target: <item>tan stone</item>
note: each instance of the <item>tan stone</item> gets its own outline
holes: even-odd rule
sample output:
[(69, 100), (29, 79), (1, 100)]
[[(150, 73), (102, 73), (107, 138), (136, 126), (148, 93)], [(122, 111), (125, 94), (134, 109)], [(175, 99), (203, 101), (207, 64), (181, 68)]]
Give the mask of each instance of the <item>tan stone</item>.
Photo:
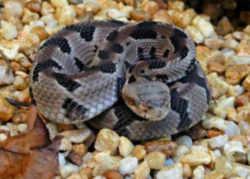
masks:
[(134, 179), (147, 179), (147, 178), (150, 173), (150, 169), (147, 162), (146, 161), (142, 162), (139, 166), (138, 165), (134, 172)]
[(228, 33), (233, 31), (233, 27), (228, 18), (224, 16), (219, 22), (217, 26), (216, 30), (220, 35), (224, 35), (228, 34)]
[(140, 145), (136, 145), (132, 152), (132, 156), (136, 157), (138, 160), (139, 160), (143, 159), (146, 155), (146, 151), (144, 146)]
[(104, 129), (100, 130), (97, 136), (95, 144), (95, 149), (99, 151), (109, 151), (113, 154), (116, 153), (117, 149), (119, 145), (120, 139), (117, 133), (109, 129)]
[(167, 157), (169, 156), (175, 151), (176, 147), (176, 143), (171, 141), (165, 140), (161, 140), (163, 141), (157, 141), (147, 142), (145, 145), (146, 151), (148, 152), (152, 152), (156, 151), (164, 153)]
[(195, 166), (205, 164), (209, 164), (211, 162), (211, 158), (209, 154), (205, 152), (201, 151), (200, 152), (196, 151), (194, 152), (189, 153), (191, 154), (184, 155), (181, 159), (182, 162), (185, 163), (189, 164), (191, 166)]
[(154, 14), (153, 19), (155, 21), (164, 22), (169, 23), (173, 23), (171, 18), (168, 14), (166, 10), (162, 9), (158, 11)]
[(226, 70), (225, 76), (228, 83), (232, 84), (233, 85), (238, 84), (244, 77), (250, 73), (250, 65), (235, 65), (233, 66), (229, 66)]
[(120, 138), (119, 151), (120, 155), (124, 157), (128, 156), (132, 151), (134, 147), (134, 146), (131, 141), (127, 138), (123, 136)]
[(147, 161), (149, 168), (154, 169), (160, 169), (164, 167), (165, 165), (166, 156), (161, 152), (151, 152), (146, 156), (145, 160)]
[(0, 97), (0, 121), (1, 121), (5, 122), (9, 120), (13, 117), (14, 113), (14, 107), (7, 102), (3, 97)]
[(250, 91), (250, 75), (248, 75), (243, 82), (243, 87), (248, 91)]
[(105, 173), (104, 174), (103, 176), (107, 178), (105, 179), (123, 179), (123, 176), (119, 173), (116, 171), (109, 171)]
[(82, 156), (87, 153), (88, 149), (87, 148), (84, 144), (75, 144), (72, 146), (72, 150), (77, 154), (81, 156)]
[(141, 5), (141, 10), (146, 11), (144, 12), (148, 12), (152, 17), (159, 9), (159, 6), (156, 2), (152, 1), (144, 1)]
[(130, 13), (132, 14), (130, 14), (132, 19), (136, 21), (146, 21), (150, 19), (150, 15), (146, 12), (141, 10), (135, 10)]

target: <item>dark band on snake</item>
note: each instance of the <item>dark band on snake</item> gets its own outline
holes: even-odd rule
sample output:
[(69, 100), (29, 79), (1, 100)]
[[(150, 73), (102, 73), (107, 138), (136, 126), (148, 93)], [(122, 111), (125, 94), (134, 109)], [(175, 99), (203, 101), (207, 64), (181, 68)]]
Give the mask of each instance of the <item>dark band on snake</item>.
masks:
[(63, 68), (58, 64), (58, 63), (51, 59), (47, 59), (49, 60), (46, 60), (37, 64), (38, 65), (34, 68), (33, 75), (33, 81), (38, 81), (38, 77), (40, 72), (46, 70), (46, 69), (54, 67), (60, 70)]
[(55, 72), (53, 73), (52, 74), (52, 75), (58, 83), (64, 87), (69, 91), (72, 92), (81, 86), (81, 84), (76, 81), (71, 79), (67, 77), (67, 75), (61, 73), (57, 73)]
[(71, 48), (67, 40), (68, 39), (66, 39), (62, 37), (54, 37), (50, 39), (45, 42), (41, 48), (43, 48), (49, 46), (59, 46), (59, 47), (62, 52), (70, 54), (71, 52)]

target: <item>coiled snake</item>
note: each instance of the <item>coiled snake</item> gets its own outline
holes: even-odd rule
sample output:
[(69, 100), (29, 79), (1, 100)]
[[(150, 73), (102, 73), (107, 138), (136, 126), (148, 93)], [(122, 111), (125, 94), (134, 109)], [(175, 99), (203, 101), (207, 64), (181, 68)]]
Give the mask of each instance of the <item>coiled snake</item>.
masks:
[(177, 133), (187, 129), (199, 122), (202, 116), (207, 109), (210, 98), (209, 87), (205, 76), (196, 58), (195, 45), (186, 33), (173, 25), (157, 22), (124, 23), (119, 21), (95, 21), (71, 25), (59, 31), (45, 42), (39, 49), (31, 72), (30, 87), (30, 94), (39, 111), (47, 118), (58, 123), (75, 124), (87, 121), (88, 125), (97, 128), (112, 128), (120, 134), (128, 137), (132, 140), (147, 140)]

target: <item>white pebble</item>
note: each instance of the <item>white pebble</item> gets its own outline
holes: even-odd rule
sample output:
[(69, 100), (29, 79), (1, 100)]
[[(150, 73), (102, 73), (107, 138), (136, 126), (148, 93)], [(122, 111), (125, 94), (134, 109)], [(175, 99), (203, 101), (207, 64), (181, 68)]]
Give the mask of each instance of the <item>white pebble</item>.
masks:
[(176, 164), (171, 166), (167, 168), (165, 168), (159, 171), (156, 175), (156, 179), (182, 179), (183, 177), (183, 168), (181, 164), (179, 163)]
[(75, 173), (78, 172), (79, 168), (79, 167), (70, 163), (67, 164), (62, 166), (60, 166), (59, 170), (62, 177), (65, 178), (71, 174), (71, 173)]
[(0, 133), (0, 141), (3, 141), (7, 139), (7, 135), (2, 133)]
[(204, 179), (205, 175), (205, 170), (203, 166), (201, 165), (197, 167), (196, 167), (193, 172), (193, 179)]
[(231, 141), (227, 143), (224, 146), (224, 151), (225, 155), (229, 157), (229, 158), (235, 154), (237, 151), (237, 153), (241, 153), (245, 154), (246, 152), (243, 147), (243, 145), (241, 141)]
[(226, 121), (226, 127), (224, 131), (226, 135), (231, 136), (235, 136), (240, 135), (240, 129), (238, 125), (237, 125), (232, 121)]
[(176, 143), (179, 145), (184, 145), (188, 147), (191, 147), (192, 145), (192, 141), (191, 137), (184, 135), (186, 136), (182, 136), (177, 139)]
[(225, 144), (228, 140), (228, 136), (226, 135), (221, 135), (208, 139), (208, 142), (210, 146), (212, 149), (217, 148), (219, 148), (225, 145)]
[(133, 172), (137, 166), (138, 165), (138, 161), (137, 158), (133, 157), (127, 157), (123, 159), (120, 162), (119, 171), (122, 175), (129, 174), (133, 173)]
[(193, 20), (192, 22), (195, 27), (196, 25), (197, 30), (198, 28), (202, 34), (206, 37), (212, 36), (214, 33), (214, 29), (211, 23), (205, 19), (200, 16), (196, 16)]

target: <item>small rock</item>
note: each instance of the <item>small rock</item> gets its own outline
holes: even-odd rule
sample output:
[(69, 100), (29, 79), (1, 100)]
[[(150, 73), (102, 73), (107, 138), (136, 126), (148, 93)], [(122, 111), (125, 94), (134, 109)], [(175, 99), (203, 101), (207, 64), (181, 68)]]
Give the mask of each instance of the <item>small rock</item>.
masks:
[(8, 85), (13, 83), (14, 81), (14, 77), (13, 73), (11, 69), (5, 62), (1, 61), (0, 64), (0, 85)]
[(190, 36), (196, 43), (202, 43), (204, 41), (204, 37), (200, 31), (194, 26), (191, 25), (189, 26), (185, 29), (186, 31)]
[(122, 175), (131, 174), (133, 173), (135, 169), (138, 165), (138, 161), (137, 158), (133, 157), (127, 157), (123, 159), (120, 162), (119, 171)]
[(183, 11), (185, 6), (184, 2), (180, 1), (168, 1), (167, 5), (168, 7), (168, 9), (172, 9), (178, 11)]
[(192, 145), (192, 141), (191, 137), (187, 136), (183, 136), (179, 137), (176, 141), (176, 143), (179, 145), (184, 145), (188, 147), (191, 147)]
[(83, 128), (85, 129), (72, 130), (68, 130), (60, 133), (59, 135), (60, 135), (68, 139), (70, 142), (75, 143), (81, 143), (87, 140), (93, 136), (93, 134), (91, 130), (87, 128)]
[(10, 23), (5, 21), (1, 21), (0, 35), (2, 35), (6, 40), (10, 40), (16, 38), (18, 34), (16, 27), (16, 26)]
[(229, 136), (239, 135), (240, 134), (240, 130), (238, 126), (232, 121), (228, 121), (221, 119), (223, 118), (215, 117), (211, 117), (211, 118), (204, 120), (202, 124), (204, 128), (209, 129), (213, 128), (222, 130), (223, 131)]
[(44, 16), (52, 14), (55, 10), (51, 5), (51, 4), (46, 1), (43, 1), (42, 4), (41, 14)]
[(214, 37), (216, 38), (211, 38), (205, 39), (205, 45), (211, 49), (216, 50), (222, 47), (222, 46), (224, 42), (223, 40), (218, 38), (219, 37)]
[(198, 166), (194, 169), (193, 174), (193, 179), (204, 179), (205, 175), (205, 168), (201, 165), (199, 166)]
[(156, 2), (152, 1), (143, 1), (143, 3), (141, 5), (141, 10), (142, 10), (149, 13), (151, 16), (151, 17), (159, 10), (159, 6)]
[[(141, 10), (135, 10), (131, 12), (131, 18), (136, 21), (146, 21), (150, 19), (150, 15), (146, 12)], [(163, 18), (165, 17), (161, 15), (159, 19), (158, 15), (160, 14), (156, 15), (157, 13), (153, 16), (157, 19), (158, 17), (160, 22), (161, 20), (163, 21), (164, 19), (167, 20), (166, 18)]]
[(242, 153), (245, 154), (246, 152), (243, 147), (242, 142), (238, 141), (229, 141), (231, 142), (227, 142), (224, 146), (224, 152), (227, 157), (227, 158), (231, 159), (236, 152), (238, 153)]
[(14, 113), (14, 107), (7, 102), (3, 97), (0, 97), (0, 121), (1, 121), (5, 122), (9, 120), (13, 117)]
[(123, 176), (119, 173), (116, 171), (109, 171), (105, 173), (104, 176), (105, 177), (107, 178), (105, 179), (123, 179)]
[(193, 25), (206, 37), (208, 37), (212, 36), (215, 32), (213, 27), (211, 23), (206, 20), (202, 17), (200, 16), (196, 16), (192, 21)]
[(211, 148), (213, 149), (222, 147), (226, 144), (228, 140), (228, 136), (226, 135), (219, 135), (221, 136), (217, 136), (209, 139), (208, 141)]
[(84, 6), (83, 9), (87, 12), (94, 13), (94, 14), (98, 12), (101, 8), (101, 6), (95, 1), (86, 1), (88, 2), (84, 2)]
[(71, 24), (74, 23), (74, 20), (76, 16), (76, 14), (74, 10), (71, 6), (64, 6), (66, 7), (57, 8), (56, 11), (55, 17), (58, 21), (60, 25), (66, 26)]
[(182, 163), (176, 163), (176, 164), (169, 167), (163, 169), (158, 172), (157, 171), (156, 178), (157, 179), (168, 179), (166, 178), (182, 179), (183, 177), (183, 168), (181, 164)]
[(54, 7), (59, 8), (69, 6), (68, 1), (66, 0), (51, 0), (51, 3)]
[(41, 6), (42, 6), (41, 2), (40, 2), (37, 0), (32, 0), (28, 2), (25, 4), (26, 7), (33, 12), (40, 13), (42, 8)]
[(70, 3), (75, 4), (81, 4), (82, 2), (82, 0), (69, 0)]
[(6, 140), (7, 139), (7, 135), (3, 133), (0, 133), (0, 142)]
[(129, 155), (132, 151), (134, 147), (132, 143), (131, 144), (130, 140), (125, 137), (121, 136), (123, 137), (120, 137), (119, 152), (121, 156), (125, 157)]
[(65, 178), (69, 176), (69, 175), (73, 173), (77, 173), (79, 169), (77, 166), (69, 163), (67, 164), (59, 167), (59, 169), (60, 173), (63, 178)]
[(211, 158), (207, 151), (206, 152), (203, 148), (199, 147), (197, 148), (199, 149), (194, 148), (194, 146), (192, 146), (192, 149), (190, 154), (184, 155), (181, 159), (182, 162), (185, 163), (189, 164), (191, 166), (195, 166), (205, 164), (207, 165), (208, 164), (211, 162)]
[(24, 9), (24, 13), (22, 19), (23, 22), (27, 24), (28, 24), (33, 21), (38, 21), (39, 19), (39, 14), (31, 11), (29, 9), (25, 8)]
[(72, 149), (72, 145), (69, 139), (65, 138), (64, 137), (61, 141), (59, 149), (61, 150), (59, 151), (71, 151)]
[(22, 16), (23, 12), (23, 5), (21, 1), (5, 1), (4, 6), (4, 11), (3, 13), (7, 16), (5, 17), (10, 17), (12, 16), (16, 18), (20, 18)]
[(239, 42), (234, 39), (230, 38), (231, 39), (226, 39), (224, 42), (223, 47), (225, 48), (236, 49), (239, 44)]
[(144, 158), (146, 155), (146, 151), (144, 146), (142, 145), (136, 145), (132, 152), (132, 156), (136, 157), (139, 161), (140, 160), (144, 159)]
[(239, 96), (237, 96), (235, 103), (237, 106), (245, 106), (250, 103), (250, 91), (247, 92)]
[(183, 164), (183, 177), (186, 178), (191, 178), (192, 174), (192, 168), (187, 164)]
[(223, 80), (217, 73), (209, 73), (207, 77), (209, 82), (213, 98), (217, 98), (221, 96), (225, 95), (230, 87), (230, 85)]
[(250, 134), (250, 124), (248, 122), (241, 120), (240, 119), (239, 125), (240, 131), (242, 135), (244, 135), (249, 136)]
[(229, 20), (225, 15), (218, 23), (216, 30), (218, 34), (223, 35), (225, 35), (233, 31), (233, 27)]
[(94, 169), (93, 170), (92, 172), (93, 176), (95, 176), (102, 175), (108, 171), (113, 170), (118, 170), (120, 163), (120, 157), (112, 156), (108, 153), (110, 152), (100, 152), (95, 155), (92, 162), (91, 161), (87, 161), (87, 166), (88, 166)]
[(244, 77), (250, 73), (250, 66), (248, 65), (233, 65), (235, 66), (231, 66), (226, 69), (225, 76), (228, 83), (234, 85), (239, 83)]
[(148, 142), (145, 144), (145, 148), (148, 153), (151, 152), (158, 151), (163, 153), (167, 156), (166, 157), (172, 156), (170, 155), (175, 151), (176, 147), (177, 146), (175, 142), (164, 140), (160, 141), (154, 141)]
[(97, 136), (95, 144), (95, 149), (99, 151), (109, 151), (113, 154), (116, 153), (117, 149), (119, 145), (120, 139), (117, 133), (109, 129), (104, 129), (100, 130)]
[(113, 19), (119, 20), (119, 19), (123, 18), (127, 19), (128, 17), (128, 13), (124, 13), (114, 8), (110, 9), (108, 9), (107, 14), (107, 15)]
[(0, 44), (0, 54), (4, 56), (6, 58), (11, 60), (12, 59), (18, 54), (20, 47), (21, 46), (17, 43), (12, 41), (7, 41), (5, 42)]
[(248, 75), (243, 82), (243, 87), (248, 91), (250, 91), (250, 75)]
[(153, 20), (156, 21), (162, 22), (171, 23), (172, 21), (171, 17), (168, 15), (167, 11), (163, 10), (160, 10), (156, 12), (153, 17)]
[(88, 167), (84, 167), (86, 168), (81, 168), (79, 172), (79, 173), (81, 176), (82, 178), (83, 176), (83, 179), (87, 178), (86, 179), (92, 178), (92, 169)]
[(187, 147), (183, 145), (179, 145), (181, 146), (178, 146), (174, 152), (174, 154), (175, 158), (179, 158), (184, 155), (189, 153), (190, 149)]
[(58, 130), (57, 125), (56, 125), (53, 123), (47, 123), (46, 126), (49, 132), (50, 138), (52, 141), (58, 134)]
[(20, 133), (22, 133), (26, 132), (28, 128), (27, 125), (28, 124), (23, 123), (25, 124), (19, 124), (18, 123), (17, 128)]
[(167, 167), (174, 164), (174, 160), (171, 158), (167, 158), (165, 162), (165, 166)]
[(225, 63), (226, 63), (225, 61), (225, 57), (222, 53), (218, 53), (220, 54), (214, 55), (215, 56), (211, 57), (211, 61), (210, 59), (208, 65), (209, 72), (215, 72), (222, 75), (225, 71), (226, 68)]
[(72, 146), (72, 150), (77, 154), (80, 156), (84, 156), (87, 152), (88, 151), (86, 145), (82, 144), (75, 144)]
[(163, 153), (159, 152), (150, 152), (146, 157), (145, 159), (147, 162), (150, 169), (160, 169), (164, 167), (165, 165), (166, 157)]
[(147, 177), (148, 177), (150, 173), (150, 169), (147, 162), (145, 161), (141, 163), (134, 171), (134, 179), (147, 179)]
[(233, 109), (234, 107), (235, 97), (229, 97), (227, 98), (223, 96), (224, 97), (222, 97), (217, 100), (217, 104), (215, 106), (214, 104), (213, 111), (217, 116), (224, 118), (226, 117), (228, 110)]
[(207, 131), (207, 136), (208, 138), (212, 138), (223, 134), (224, 132), (219, 130), (213, 129)]
[(249, 179), (250, 173), (250, 166), (246, 165), (244, 165), (237, 163), (233, 163), (232, 173), (241, 177), (245, 179), (245, 178), (248, 179)]
[[(73, 173), (75, 174), (71, 174), (68, 178), (67, 176), (67, 179), (84, 179), (80, 176), (82, 175), (77, 174)], [(86, 177), (86, 179), (87, 179), (87, 178)]]

